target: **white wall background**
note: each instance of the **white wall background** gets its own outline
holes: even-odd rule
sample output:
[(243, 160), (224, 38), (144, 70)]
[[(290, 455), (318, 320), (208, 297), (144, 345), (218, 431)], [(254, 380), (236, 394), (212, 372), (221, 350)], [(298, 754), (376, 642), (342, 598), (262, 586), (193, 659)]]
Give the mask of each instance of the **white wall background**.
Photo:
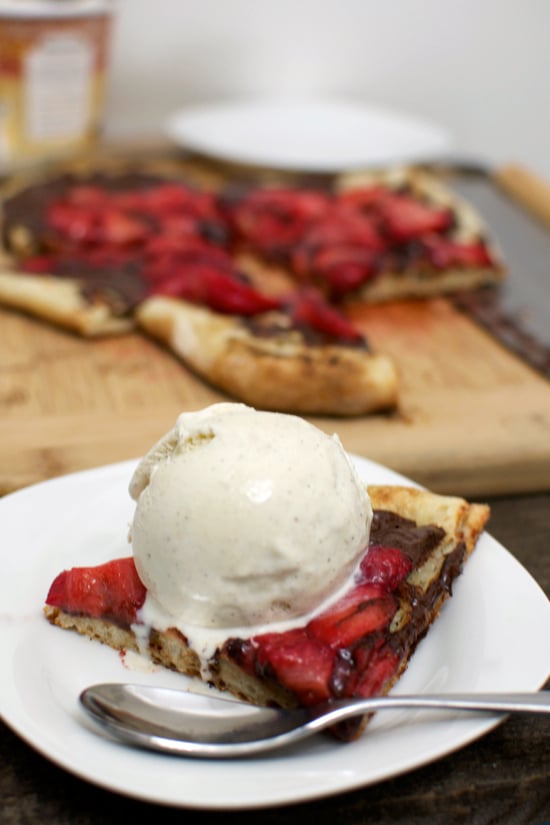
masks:
[(229, 97), (286, 95), (319, 97), (340, 95), (387, 106), (443, 124), (453, 133), (456, 149), (494, 163), (518, 160), (550, 181), (550, 0), (117, 0), (112, 49), (111, 72), (106, 118), (107, 136), (160, 135), (166, 116), (186, 104)]

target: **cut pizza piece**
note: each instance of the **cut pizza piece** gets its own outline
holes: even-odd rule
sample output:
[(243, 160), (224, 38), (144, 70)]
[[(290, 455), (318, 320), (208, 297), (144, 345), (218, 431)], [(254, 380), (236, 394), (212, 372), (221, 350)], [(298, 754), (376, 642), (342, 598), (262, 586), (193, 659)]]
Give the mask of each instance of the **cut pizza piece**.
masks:
[(136, 312), (136, 319), (141, 328), (163, 343), (201, 377), (231, 396), (260, 409), (316, 415), (354, 416), (395, 407), (398, 395), (397, 369), (389, 356), (371, 352), (364, 338), (345, 317), (327, 304), (317, 292), (297, 292), (285, 299), (280, 299), (272, 310), (246, 315), (226, 314), (176, 298), (153, 297), (143, 302)]
[[(310, 706), (331, 699), (387, 694), (406, 668), (416, 648), (439, 613), (490, 515), (487, 506), (410, 487), (369, 485), (368, 489), (374, 513), (369, 543), (349, 588), (333, 603), (314, 616), (280, 632), (263, 629), (247, 638), (231, 636), (222, 640), (206, 658), (191, 646), (184, 628), (142, 626), (140, 613), (148, 594), (138, 575), (132, 556), (93, 568), (74, 568), (59, 574), (52, 584), (46, 600), (45, 615), (51, 623), (99, 640), (116, 649), (140, 651), (168, 668), (208, 682), (244, 700), (263, 705)], [(334, 732), (342, 738), (351, 740), (360, 734), (369, 719), (365, 718), (340, 725)]]

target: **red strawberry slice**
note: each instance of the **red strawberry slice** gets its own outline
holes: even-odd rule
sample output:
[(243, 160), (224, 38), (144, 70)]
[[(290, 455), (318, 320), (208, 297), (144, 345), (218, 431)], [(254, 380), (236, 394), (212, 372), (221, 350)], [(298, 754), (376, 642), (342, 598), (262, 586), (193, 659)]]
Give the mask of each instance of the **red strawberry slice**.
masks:
[(364, 343), (364, 338), (351, 321), (336, 309), (328, 304), (320, 294), (312, 289), (303, 289), (290, 297), (287, 301), (287, 305), (292, 318), (296, 325), (314, 329), (320, 333), (336, 340), (352, 344), (359, 344)]
[(351, 291), (356, 290), (376, 274), (378, 257), (371, 249), (357, 245), (341, 246), (322, 248), (314, 257), (311, 264), (311, 269), (315, 276), (328, 290), (331, 300), (338, 300)]
[(66, 194), (66, 200), (73, 205), (84, 207), (96, 207), (108, 204), (109, 200), (109, 192), (97, 185), (84, 183), (73, 186)]
[(34, 274), (46, 274), (55, 272), (57, 264), (57, 259), (55, 255), (38, 255), (32, 256), (22, 261), (19, 267), (22, 271)]
[(376, 220), (372, 216), (363, 214), (344, 204), (337, 203), (328, 213), (315, 221), (304, 235), (303, 242), (312, 248), (355, 244), (379, 253), (387, 245), (378, 228)]
[(161, 219), (175, 214), (186, 215), (200, 219), (219, 217), (219, 213), (214, 196), (208, 192), (199, 192), (179, 183), (168, 182), (150, 186), (142, 189), (116, 191), (109, 194), (109, 202), (114, 207), (132, 213), (147, 215)]
[(313, 190), (299, 190), (276, 187), (255, 190), (248, 193), (236, 203), (230, 206), (228, 212), (238, 235), (257, 251), (268, 256), (285, 253), (304, 236), (304, 232), (311, 223), (328, 209), (330, 202), (329, 195)]
[(279, 682), (294, 693), (304, 705), (312, 705), (330, 698), (329, 684), (333, 666), (333, 652), (318, 640), (309, 638), (304, 628), (291, 630), (281, 634), (267, 634), (254, 639), (258, 646), (256, 658), (256, 667), (259, 672), (268, 675), (274, 675)]
[(157, 271), (154, 276), (154, 284), (151, 288), (151, 294), (179, 297), (194, 303), (207, 306), (217, 312), (236, 315), (249, 316), (280, 308), (279, 300), (261, 293), (241, 279), (236, 271), (226, 270), (216, 262), (196, 260), (183, 262), (179, 259), (173, 267), (169, 267), (164, 277)]
[(52, 583), (46, 601), (48, 605), (58, 607), (71, 614), (79, 614), (111, 620), (122, 626), (127, 627), (135, 621), (137, 612), (143, 604), (146, 596), (146, 589), (139, 578), (135, 567), (133, 556), (114, 560), (95, 567), (77, 567), (61, 572)]
[(433, 206), (424, 203), (409, 196), (401, 194), (391, 194), (380, 204), (379, 213), (385, 230), (394, 241), (404, 242), (432, 232), (443, 232), (451, 227), (453, 220), (453, 215), (451, 210)]
[(129, 215), (120, 210), (112, 209), (103, 211), (100, 218), (97, 238), (97, 242), (102, 243), (126, 245), (141, 241), (147, 238), (149, 234), (149, 230), (147, 226), (144, 222)]
[(91, 207), (87, 206), (76, 206), (67, 201), (58, 201), (51, 204), (47, 214), (48, 224), (59, 233), (62, 237), (79, 244), (102, 244), (106, 243), (123, 244), (130, 244), (143, 239), (148, 236), (148, 228), (143, 222), (128, 215), (124, 212), (105, 205)]
[(46, 218), (48, 225), (64, 238), (76, 242), (85, 242), (97, 231), (98, 213), (95, 208), (76, 206), (65, 200), (52, 202), (47, 211)]
[(344, 207), (348, 207), (365, 212), (373, 211), (377, 207), (389, 196), (391, 196), (391, 190), (382, 185), (374, 185), (350, 189), (339, 193), (339, 203)]
[(308, 634), (334, 648), (348, 647), (364, 636), (383, 629), (389, 625), (397, 608), (397, 602), (382, 586), (375, 584), (362, 584), (355, 587), (334, 605), (314, 619), (307, 626)]
[(233, 270), (233, 264), (228, 252), (222, 248), (212, 246), (203, 238), (195, 233), (187, 234), (182, 233), (178, 235), (164, 234), (149, 238), (142, 249), (145, 275), (148, 281), (152, 284), (159, 283), (170, 278), (175, 270), (186, 265), (193, 266), (198, 263), (205, 264), (227, 271)]
[(389, 681), (393, 678), (397, 671), (400, 663), (400, 656), (386, 644), (377, 650), (373, 650), (369, 656), (368, 660), (356, 681), (353, 691), (353, 695), (359, 697), (367, 697), (381, 694)]
[(378, 545), (371, 545), (360, 563), (360, 569), (359, 582), (381, 585), (388, 591), (393, 591), (401, 581), (407, 577), (412, 568), (412, 562), (402, 551), (397, 548)]
[(481, 241), (466, 243), (455, 241), (436, 235), (432, 235), (422, 239), (421, 244), (428, 257), (429, 262), (437, 269), (445, 269), (453, 266), (478, 267), (490, 266), (493, 262), (490, 252), (485, 244)]

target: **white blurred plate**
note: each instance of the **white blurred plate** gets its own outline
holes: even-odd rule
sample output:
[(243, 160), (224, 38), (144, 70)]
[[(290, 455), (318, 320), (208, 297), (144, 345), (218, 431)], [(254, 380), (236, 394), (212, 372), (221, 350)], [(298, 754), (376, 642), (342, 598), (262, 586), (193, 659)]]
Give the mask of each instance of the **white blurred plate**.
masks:
[(332, 100), (251, 100), (237, 100), (190, 106), (173, 114), (166, 125), (167, 135), (182, 148), (225, 161), (292, 171), (333, 173), (370, 166), (437, 159), (450, 152), (452, 145), (451, 137), (446, 129), (430, 122), (391, 110), (355, 102)]

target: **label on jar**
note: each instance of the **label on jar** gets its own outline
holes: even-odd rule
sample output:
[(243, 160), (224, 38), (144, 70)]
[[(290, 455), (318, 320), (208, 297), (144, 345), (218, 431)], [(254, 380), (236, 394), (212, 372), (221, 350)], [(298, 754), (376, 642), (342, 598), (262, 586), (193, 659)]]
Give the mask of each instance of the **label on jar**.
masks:
[(76, 35), (54, 35), (43, 38), (39, 44), (25, 55), (23, 60), (24, 112), (25, 130), (30, 141), (54, 140), (77, 140), (87, 128), (91, 104), (90, 94), (93, 81), (93, 48), (87, 40)]
[(99, 131), (104, 96), (107, 42), (110, 20), (109, 14), (97, 14), (88, 17), (50, 18), (33, 19), (4, 16), (0, 15), (0, 162), (4, 165), (21, 160), (36, 159), (86, 147), (94, 141)]

